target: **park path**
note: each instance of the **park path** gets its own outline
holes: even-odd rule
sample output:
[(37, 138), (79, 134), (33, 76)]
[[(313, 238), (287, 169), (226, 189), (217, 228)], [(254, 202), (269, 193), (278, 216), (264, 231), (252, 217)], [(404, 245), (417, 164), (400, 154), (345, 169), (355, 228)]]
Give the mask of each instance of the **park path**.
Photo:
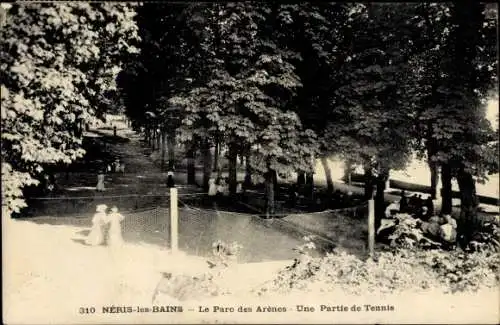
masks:
[[(96, 205), (101, 203), (117, 205), (121, 211), (125, 211), (129, 216), (124, 227), (124, 237), (132, 242), (145, 241), (163, 246), (167, 244), (166, 234), (169, 226), (168, 216), (169, 198), (169, 191), (165, 183), (166, 176), (151, 156), (151, 150), (144, 145), (140, 135), (130, 129), (123, 123), (116, 122), (118, 136), (129, 141), (108, 142), (106, 149), (125, 163), (125, 173), (112, 173), (106, 175), (106, 191), (102, 193), (95, 192), (96, 173), (78, 174), (71, 176), (65, 190), (74, 199), (57, 201), (44, 207), (47, 216), (63, 216), (74, 215), (80, 217), (73, 219), (63, 218), (51, 219), (49, 223), (64, 224), (77, 222), (88, 227)], [(288, 236), (293, 233), (316, 234), (346, 249), (358, 252), (364, 251), (367, 226), (366, 215), (359, 215), (356, 219), (345, 218), (337, 212), (333, 218), (332, 213), (302, 214), (286, 217), (281, 221), (275, 221), (273, 227), (281, 230), (272, 230), (260, 221), (249, 215), (239, 218), (229, 212), (202, 210), (181, 211), (180, 218), (184, 232), (183, 236), (187, 249), (194, 250), (197, 254), (200, 247), (209, 247), (212, 241), (222, 237), (247, 242), (247, 246), (254, 246), (252, 250), (263, 251), (267, 247), (256, 242), (255, 238), (260, 237), (266, 242), (265, 236), (276, 241), (283, 241), (281, 252), (274, 254), (273, 258), (286, 258), (288, 249), (301, 243), (296, 235)], [(176, 172), (176, 181), (181, 201), (182, 194), (192, 194), (201, 191), (197, 186), (186, 186), (186, 172)], [(363, 193), (362, 188), (345, 184), (340, 182), (335, 182), (334, 187), (343, 192)], [(113, 135), (113, 127), (108, 125), (93, 131), (96, 136), (106, 137)], [(395, 189), (394, 193), (386, 193), (386, 200), (391, 201), (399, 199), (399, 195)], [(324, 182), (317, 180), (316, 186), (325, 186)], [(253, 233), (253, 239), (244, 234), (249, 232)], [(249, 256), (250, 261), (261, 257)], [(187, 207), (180, 201), (179, 208)]]

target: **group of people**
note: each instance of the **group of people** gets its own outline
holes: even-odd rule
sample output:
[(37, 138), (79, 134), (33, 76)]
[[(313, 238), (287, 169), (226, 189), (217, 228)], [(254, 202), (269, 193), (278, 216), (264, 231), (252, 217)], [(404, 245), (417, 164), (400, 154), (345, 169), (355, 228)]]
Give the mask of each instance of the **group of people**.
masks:
[(390, 218), (396, 213), (406, 213), (412, 215), (421, 220), (428, 221), (430, 217), (434, 215), (434, 204), (431, 196), (429, 195), (427, 198), (423, 199), (421, 194), (415, 194), (408, 198), (404, 190), (401, 193), (400, 200), (392, 203), (386, 208), (385, 213), (385, 218)]
[[(208, 197), (225, 197), (229, 196), (229, 183), (227, 178), (217, 178), (219, 179), (210, 178), (209, 181)], [(236, 194), (240, 196), (243, 192), (243, 188), (242, 183), (238, 182), (236, 188)]]
[(105, 191), (105, 183), (104, 185), (105, 177), (105, 173), (109, 173), (118, 172), (124, 173), (125, 171), (125, 164), (118, 159), (117, 159), (111, 163), (106, 164), (105, 169), (103, 167), (103, 171), (98, 173), (97, 180), (96, 191), (101, 192)]
[(44, 194), (52, 194), (56, 189), (56, 185), (55, 176), (52, 174), (49, 175), (45, 174), (42, 181), (43, 188)]
[(96, 212), (92, 219), (92, 226), (90, 232), (85, 241), (87, 245), (94, 246), (101, 245), (105, 243), (109, 246), (118, 246), (124, 243), (123, 242), (121, 223), (124, 219), (124, 216), (118, 212), (118, 208), (114, 205), (110, 210), (106, 204), (99, 204), (96, 208)]
[(125, 169), (125, 164), (118, 159), (117, 159), (111, 163), (107, 164), (107, 172), (110, 173), (115, 172), (119, 172), (124, 173)]
[(408, 198), (403, 190), (399, 201), (395, 201), (388, 206), (385, 211), (385, 219), (392, 219), (396, 213), (405, 213), (416, 219), (417, 219), (417, 225), (427, 237), (440, 242), (447, 246), (452, 247), (456, 241), (457, 237), (457, 222), (450, 214), (440, 215), (435, 215), (434, 204), (431, 196), (430, 195), (426, 198), (424, 200), (420, 194), (415, 194)]

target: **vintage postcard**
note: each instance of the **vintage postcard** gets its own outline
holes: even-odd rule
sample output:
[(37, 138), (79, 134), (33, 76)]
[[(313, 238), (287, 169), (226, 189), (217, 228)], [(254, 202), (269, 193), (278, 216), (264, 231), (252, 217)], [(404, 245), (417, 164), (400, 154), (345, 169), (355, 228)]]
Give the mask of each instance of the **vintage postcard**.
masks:
[(21, 2), (0, 3), (3, 321), (7, 324), (36, 324), (229, 323), (264, 324), (499, 323), (499, 276), (500, 248), (499, 228), (498, 49), (498, 5), (473, 1), (392, 3), (366, 2), (281, 3), (265, 2)]

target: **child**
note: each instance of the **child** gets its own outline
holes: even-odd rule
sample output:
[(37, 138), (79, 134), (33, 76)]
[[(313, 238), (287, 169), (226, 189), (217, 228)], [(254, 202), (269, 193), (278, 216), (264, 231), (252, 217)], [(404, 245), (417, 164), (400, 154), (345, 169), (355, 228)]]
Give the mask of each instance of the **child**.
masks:
[(104, 203), (96, 206), (96, 212), (93, 217), (92, 222), (92, 227), (90, 232), (86, 240), (86, 244), (93, 246), (101, 245), (103, 241), (103, 227), (106, 222), (107, 217), (105, 213), (107, 207)]
[(124, 216), (118, 212), (118, 208), (115, 206), (111, 208), (111, 213), (107, 214), (107, 219), (110, 225), (108, 236), (108, 246), (118, 246), (123, 244), (122, 232), (121, 227), (121, 223), (124, 219)]

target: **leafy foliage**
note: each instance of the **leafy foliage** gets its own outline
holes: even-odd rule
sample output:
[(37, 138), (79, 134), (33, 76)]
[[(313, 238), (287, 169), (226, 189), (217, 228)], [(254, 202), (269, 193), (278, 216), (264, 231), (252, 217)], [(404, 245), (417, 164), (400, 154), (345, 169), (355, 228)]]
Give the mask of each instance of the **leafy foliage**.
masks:
[[(265, 6), (259, 8), (250, 4), (225, 4), (218, 13), (218, 24), (212, 27), (213, 42), (210, 47), (217, 55), (217, 60), (207, 59), (207, 64), (212, 64), (213, 69), (207, 83), (183, 95), (171, 98), (170, 103), (182, 107), (185, 114), (180, 130), (180, 141), (222, 141), (242, 153), (250, 148), (253, 157), (252, 162), (254, 170), (265, 172), (269, 166), (280, 171), (285, 172), (299, 165), (307, 170), (311, 168), (311, 156), (314, 152), (314, 132), (303, 128), (298, 117), (289, 110), (292, 100), (301, 84), (294, 67), (289, 61), (290, 53), (281, 49), (277, 39), (265, 31), (273, 26), (272, 9)], [(199, 80), (194, 79), (192, 84), (199, 84)]]
[(137, 36), (132, 19), (134, 14), (129, 4), (101, 4), (79, 3), (63, 4), (47, 3), (13, 5), (8, 11), (5, 24), (1, 31), (0, 52), (2, 107), (2, 160), (6, 167), (1, 169), (12, 176), (18, 175), (18, 180), (12, 180), (12, 184), (21, 187), (31, 182), (26, 176), (36, 177), (42, 172), (45, 165), (62, 162), (68, 164), (85, 153), (81, 148), (83, 125), (98, 116), (99, 106), (107, 92), (113, 89), (114, 80), (120, 68), (120, 60), (126, 54), (136, 49), (128, 43)]
[(469, 243), (468, 248), (472, 251), (500, 251), (500, 238), (499, 227), (497, 223), (489, 222), (482, 225), (475, 233)]
[(268, 294), (274, 292), (306, 291), (319, 292), (327, 292), (340, 290), (349, 294), (360, 295), (369, 293), (388, 294), (411, 291), (422, 292), (429, 290), (438, 290), (448, 293), (459, 291), (472, 292), (482, 288), (495, 288), (498, 284), (498, 267), (499, 257), (498, 253), (482, 253), (446, 252), (439, 250), (422, 251), (406, 249), (395, 250), (395, 251), (378, 253), (375, 260), (371, 259), (364, 261), (353, 255), (342, 252), (329, 253), (324, 257), (315, 258), (303, 253), (300, 258), (296, 259), (295, 263), (279, 273), (273, 282), (258, 289), (258, 294)]

